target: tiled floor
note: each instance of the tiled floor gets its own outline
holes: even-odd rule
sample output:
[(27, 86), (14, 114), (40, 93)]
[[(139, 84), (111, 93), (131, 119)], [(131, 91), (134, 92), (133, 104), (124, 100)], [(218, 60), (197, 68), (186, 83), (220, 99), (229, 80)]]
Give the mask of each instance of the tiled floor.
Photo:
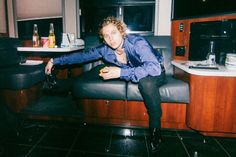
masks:
[(28, 120), (23, 123), (18, 136), (14, 133), (10, 133), (0, 140), (0, 156), (3, 157), (76, 157), (146, 157), (150, 156), (163, 157), (236, 157), (236, 139), (230, 138), (226, 138), (206, 137), (192, 131), (163, 130), (163, 141), (160, 150), (157, 154), (151, 154), (148, 150), (147, 144), (148, 142), (148, 133), (146, 129), (142, 128), (127, 128), (96, 125), (88, 125), (73, 123), (68, 123), (44, 121), (36, 121)]
[[(0, 103), (0, 157), (153, 157), (151, 156), (158, 157), (236, 157), (236, 138), (229, 138), (209, 137), (203, 136), (193, 131), (189, 131), (171, 130), (163, 129), (162, 133), (163, 137), (163, 141), (160, 149), (157, 154), (151, 154), (148, 149), (148, 130), (144, 128), (130, 128), (95, 125), (71, 122), (39, 121), (23, 119), (23, 122), (17, 118), (19, 116), (13, 114), (4, 108), (4, 105)], [(45, 95), (36, 103), (31, 105), (23, 110), (22, 112), (38, 115), (40, 114), (53, 116), (57, 115), (64, 116), (69, 116), (77, 119), (81, 119), (81, 112), (76, 109), (76, 105), (72, 100), (70, 95)], [(19, 126), (18, 124), (21, 124), (17, 135), (12, 126)]]

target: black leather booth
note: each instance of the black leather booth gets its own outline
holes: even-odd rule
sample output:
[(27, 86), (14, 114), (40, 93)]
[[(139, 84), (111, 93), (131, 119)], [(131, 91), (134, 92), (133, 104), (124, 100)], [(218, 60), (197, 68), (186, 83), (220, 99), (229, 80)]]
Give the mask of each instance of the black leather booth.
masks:
[[(75, 81), (73, 87), (73, 93), (76, 98), (81, 99), (98, 99), (121, 100), (126, 100), (143, 101), (143, 100), (136, 84), (129, 82), (122, 81), (118, 80), (113, 80), (103, 81), (99, 76), (99, 71), (104, 65), (102, 61), (98, 61), (85, 65), (85, 72), (79, 77)], [(166, 72), (167, 79), (167, 83), (160, 87), (160, 93), (162, 102), (188, 103), (189, 103), (189, 87), (188, 83), (184, 82), (184, 81), (173, 78), (173, 66), (171, 65), (172, 55), (171, 39), (170, 36), (159, 36), (157, 37), (151, 36), (146, 37), (153, 46), (155, 48), (164, 56), (164, 64)], [(88, 39), (90, 40), (85, 42), (89, 47), (95, 45), (89, 45), (95, 39)]]
[[(118, 79), (114, 80), (102, 80), (99, 76), (99, 70), (106, 65), (100, 60), (86, 64), (84, 67), (84, 72), (78, 77), (74, 81), (72, 88), (72, 93), (77, 100), (77, 104), (84, 114), (84, 122), (89, 123), (110, 124), (124, 126), (139, 126), (144, 127), (148, 126), (148, 116), (143, 99), (138, 89), (138, 85), (133, 83), (122, 81)], [(153, 46), (155, 48), (164, 56), (164, 64), (166, 72), (167, 82), (159, 88), (162, 102), (161, 106), (163, 111), (161, 122), (163, 128), (186, 129), (186, 109), (189, 102), (189, 87), (188, 83), (173, 77), (173, 67), (171, 63), (172, 57), (171, 36), (149, 36), (146, 37)], [(90, 37), (85, 40), (86, 47), (90, 48), (98, 44), (98, 40), (94, 37)]]
[[(24, 97), (28, 94), (27, 93), (26, 91), (39, 84), (45, 79), (44, 68), (45, 64), (31, 65), (22, 65), (19, 63), (24, 63), (26, 60), (26, 58), (19, 55), (17, 51), (17, 47), (22, 45), (22, 43), (19, 39), (15, 38), (0, 38), (0, 85), (1, 99), (5, 100), (5, 102), (13, 108), (13, 110), (19, 111), (20, 108), (16, 107), (21, 103), (25, 103), (29, 101), (26, 99), (32, 99), (30, 98)], [(31, 97), (35, 94), (30, 91)], [(18, 92), (20, 94), (15, 94)], [(22, 105), (25, 106), (26, 104)], [(15, 97), (20, 97), (18, 98)], [(10, 104), (7, 103), (12, 103)]]

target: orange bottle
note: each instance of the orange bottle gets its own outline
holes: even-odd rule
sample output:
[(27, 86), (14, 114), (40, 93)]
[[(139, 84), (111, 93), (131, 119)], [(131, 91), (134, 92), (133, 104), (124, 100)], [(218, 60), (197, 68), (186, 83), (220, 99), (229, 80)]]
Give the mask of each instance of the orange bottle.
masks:
[(52, 22), (50, 25), (50, 27), (48, 39), (48, 47), (51, 48), (55, 48), (56, 42), (54, 31), (54, 27)]
[(40, 42), (39, 37), (37, 24), (34, 24), (33, 33), (32, 39), (33, 45), (33, 47), (39, 47), (40, 46)]

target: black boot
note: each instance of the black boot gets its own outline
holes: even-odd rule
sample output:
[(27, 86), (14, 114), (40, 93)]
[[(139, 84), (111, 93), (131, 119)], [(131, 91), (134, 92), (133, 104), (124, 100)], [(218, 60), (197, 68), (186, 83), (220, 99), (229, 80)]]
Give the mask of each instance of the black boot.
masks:
[(150, 131), (150, 144), (149, 142), (151, 152), (154, 153), (158, 151), (161, 143), (162, 141), (161, 133), (161, 129), (159, 128), (151, 128)]

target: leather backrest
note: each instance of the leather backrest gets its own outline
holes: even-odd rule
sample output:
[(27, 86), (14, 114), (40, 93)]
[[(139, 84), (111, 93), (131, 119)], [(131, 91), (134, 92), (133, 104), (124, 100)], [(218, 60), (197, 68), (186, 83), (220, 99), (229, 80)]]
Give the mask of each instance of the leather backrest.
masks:
[(171, 37), (169, 36), (146, 36), (145, 38), (149, 41), (152, 46), (163, 55), (164, 61), (164, 66), (166, 71), (166, 75), (173, 75), (173, 67), (171, 63), (172, 57), (172, 48)]
[(17, 54), (17, 47), (22, 45), (22, 43), (19, 39), (15, 38), (7, 38), (3, 37), (5, 38), (0, 38), (0, 67), (7, 67), (17, 65), (24, 60), (25, 60), (25, 57), (23, 57)]

